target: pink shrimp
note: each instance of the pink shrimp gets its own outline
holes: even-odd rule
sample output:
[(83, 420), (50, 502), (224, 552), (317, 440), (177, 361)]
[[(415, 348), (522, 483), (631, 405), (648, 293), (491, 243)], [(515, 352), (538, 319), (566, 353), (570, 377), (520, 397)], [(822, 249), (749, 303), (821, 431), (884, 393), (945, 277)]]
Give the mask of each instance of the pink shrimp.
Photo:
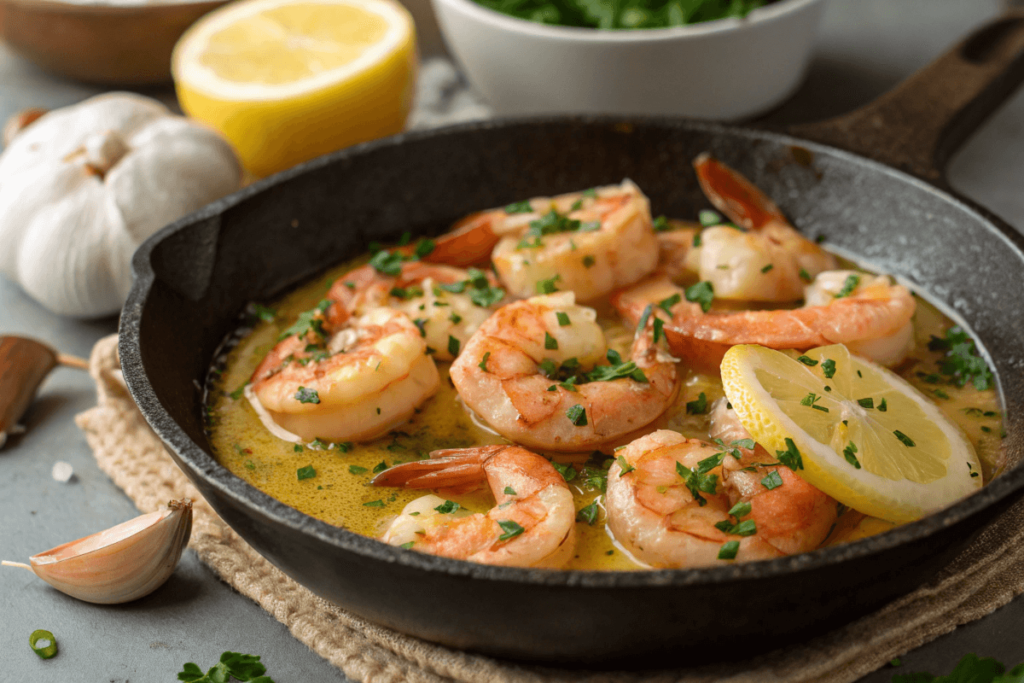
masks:
[(575, 510), (572, 494), (564, 479), (546, 459), (519, 446), (494, 445), (472, 448), (434, 451), (430, 459), (405, 463), (382, 472), (372, 482), (378, 486), (399, 486), (415, 489), (463, 489), (488, 484), (497, 504), (486, 513), (469, 514), (436, 496), (426, 496), (409, 503), (381, 539), (391, 544), (407, 546), (422, 552), (493, 565), (560, 568), (571, 558), (575, 547)]
[[(905, 287), (892, 284), (888, 277), (844, 272), (843, 282), (849, 282), (852, 286), (825, 296), (808, 296), (810, 305), (795, 309), (730, 311), (704, 311), (699, 303), (686, 301), (684, 290), (674, 284), (665, 275), (656, 275), (613, 295), (611, 301), (619, 314), (636, 325), (650, 304), (656, 316), (663, 316), (663, 308), (672, 312), (664, 324), (666, 338), (673, 353), (701, 370), (716, 372), (727, 349), (737, 344), (758, 344), (772, 348), (801, 350), (837, 343), (847, 344), (856, 353), (889, 365), (899, 362), (913, 343), (911, 321), (915, 308), (914, 299)], [(821, 273), (812, 286), (821, 289), (818, 283), (837, 279), (829, 273)]]

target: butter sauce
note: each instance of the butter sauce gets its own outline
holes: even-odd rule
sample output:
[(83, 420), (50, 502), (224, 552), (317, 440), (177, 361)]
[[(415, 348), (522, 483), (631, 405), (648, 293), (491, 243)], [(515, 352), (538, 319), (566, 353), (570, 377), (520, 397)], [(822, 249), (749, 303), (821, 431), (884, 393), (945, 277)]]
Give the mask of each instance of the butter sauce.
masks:
[[(311, 516), (363, 535), (378, 537), (406, 504), (428, 492), (371, 486), (374, 469), (424, 457), (432, 450), (501, 443), (505, 440), (479, 424), (465, 410), (448, 376), (449, 363), (438, 363), (442, 383), (437, 394), (419, 409), (413, 418), (383, 438), (371, 442), (339, 446), (296, 444), (280, 440), (265, 429), (243, 392), (257, 365), (299, 313), (317, 305), (335, 279), (364, 262), (366, 258), (339, 265), (322, 278), (298, 288), (271, 305), (275, 314), (235, 333), (210, 371), (207, 386), (207, 419), (209, 440), (216, 459), (231, 472), (271, 496)], [(983, 464), (983, 481), (988, 481), (1000, 471), (1002, 420), (996, 392), (933, 382), (942, 352), (927, 350), (931, 335), (942, 337), (954, 323), (928, 302), (918, 297), (914, 322), (916, 349), (895, 371), (928, 396), (964, 431)], [(577, 475), (568, 482), (579, 510), (597, 501), (598, 509), (593, 525), (577, 520), (577, 554), (564, 568), (584, 570), (636, 570), (644, 567), (615, 544), (605, 528), (601, 494), (584, 471), (601, 468), (585, 454), (553, 458), (559, 463), (572, 466)], [(669, 428), (691, 438), (708, 439), (708, 416), (687, 413), (686, 404), (704, 395), (708, 405), (724, 395), (719, 377), (683, 369), (684, 379), (676, 404), (642, 432)], [(825, 545), (852, 541), (890, 529), (894, 525), (848, 510), (841, 516)], [(624, 355), (633, 336), (609, 308), (598, 307), (598, 318), (612, 347)], [(486, 490), (450, 498), (472, 512), (484, 512), (494, 504)], [(297, 472), (310, 465), (316, 475), (300, 479)]]

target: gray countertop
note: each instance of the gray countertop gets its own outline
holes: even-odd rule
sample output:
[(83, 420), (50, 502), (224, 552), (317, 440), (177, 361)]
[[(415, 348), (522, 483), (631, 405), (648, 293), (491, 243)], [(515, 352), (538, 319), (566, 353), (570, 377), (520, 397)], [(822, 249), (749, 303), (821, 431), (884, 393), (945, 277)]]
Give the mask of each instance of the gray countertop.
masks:
[[(0, 569), (0, 681), (61, 681), (146, 682), (173, 681), (184, 662), (193, 661), (208, 669), (225, 650), (260, 654), (276, 682), (345, 680), (343, 675), (289, 635), (286, 629), (255, 604), (230, 590), (189, 551), (171, 580), (153, 595), (126, 606), (101, 607), (80, 603), (53, 590), (23, 570)], [(0, 456), (0, 559), (24, 561), (29, 555), (119, 523), (137, 514), (132, 502), (99, 471), (72, 417), (96, 403), (92, 383), (84, 373), (61, 368), (51, 374), (26, 418), (28, 433), (12, 438)], [(999, 12), (998, 0), (830, 0), (809, 77), (795, 97), (768, 117), (776, 122), (796, 122), (832, 116), (866, 103), (933, 59), (976, 25)], [(948, 172), (952, 185), (1016, 226), (1024, 226), (1024, 90), (989, 121), (953, 159)], [(964, 653), (975, 652), (1013, 664), (1024, 660), (1024, 644), (1018, 636), (1024, 625), (1024, 599), (1018, 599), (989, 616), (905, 655), (900, 672), (923, 670), (947, 674)], [(95, 340), (116, 330), (116, 319), (81, 322), (57, 317), (40, 308), (12, 284), (0, 278), (0, 332), (37, 337), (66, 352), (86, 357)], [(24, 106), (63, 106), (98, 92), (95, 88), (53, 78), (0, 48), (0, 121)], [(28, 633), (41, 627), (52, 631), (60, 643), (60, 656), (43, 663), (27, 646)], [(76, 477), (65, 485), (51, 479), (51, 466), (60, 459), (73, 465)], [(895, 670), (883, 669), (863, 679), (863, 683), (888, 682)], [(173, 93), (165, 88), (145, 92), (173, 104)]]

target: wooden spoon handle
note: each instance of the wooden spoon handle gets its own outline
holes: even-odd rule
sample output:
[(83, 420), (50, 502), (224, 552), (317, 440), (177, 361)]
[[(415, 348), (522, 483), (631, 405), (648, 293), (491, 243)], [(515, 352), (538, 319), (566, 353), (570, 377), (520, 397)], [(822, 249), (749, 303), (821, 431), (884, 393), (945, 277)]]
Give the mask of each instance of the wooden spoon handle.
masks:
[(31, 339), (4, 335), (0, 340), (0, 446), (2, 446), (8, 433), (14, 428), (30, 404), (39, 386), (48, 374), (58, 363), (58, 354), (46, 345)]

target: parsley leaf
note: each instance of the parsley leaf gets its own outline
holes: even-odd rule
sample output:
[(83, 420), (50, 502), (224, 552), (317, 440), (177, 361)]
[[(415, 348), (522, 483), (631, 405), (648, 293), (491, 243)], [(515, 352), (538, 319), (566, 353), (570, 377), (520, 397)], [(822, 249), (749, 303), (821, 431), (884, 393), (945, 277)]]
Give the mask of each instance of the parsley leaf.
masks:
[(505, 207), (505, 212), (508, 214), (529, 213), (533, 212), (533, 210), (529, 200), (524, 200), (519, 202), (511, 203)]
[(316, 472), (312, 465), (308, 465), (298, 469), (297, 472), (297, 477), (298, 481), (300, 481), (316, 477)]
[(556, 317), (558, 321), (559, 326), (563, 327), (565, 326), (569, 326), (571, 323), (569, 316), (564, 312), (556, 312)]
[(908, 447), (915, 447), (916, 443), (908, 436), (898, 430), (894, 430), (894, 434), (902, 443)]
[(653, 219), (652, 226), (655, 232), (667, 232), (672, 230), (672, 226), (670, 225), (666, 216), (662, 215)]
[(762, 478), (760, 483), (768, 490), (772, 490), (784, 484), (780, 474), (777, 470), (772, 470), (769, 474)]
[(487, 351), (483, 356), (481, 362), (477, 365), (481, 370), (485, 372), (489, 372), (487, 365), (488, 359), (490, 358), (491, 352)]
[(350, 465), (348, 469), (349, 473), (355, 475), (364, 474), (369, 470), (365, 467), (354, 465)]
[(585, 522), (592, 527), (596, 521), (598, 514), (598, 505), (596, 499), (588, 505), (580, 509), (577, 513), (577, 520)]
[(891, 683), (1019, 683), (1024, 680), (1024, 664), (1019, 665), (1007, 673), (1004, 666), (996, 660), (991, 658), (980, 658), (973, 654), (966, 654), (948, 676), (936, 676), (926, 673), (915, 673), (894, 675)]
[(855, 469), (862, 469), (856, 454), (858, 450), (855, 444), (851, 441), (843, 450), (843, 454), (847, 462), (854, 466)]
[(803, 469), (802, 457), (800, 453), (792, 439), (787, 437), (785, 443), (787, 447), (787, 451), (780, 451), (776, 450), (776, 455), (779, 461), (784, 465), (795, 471)]
[(538, 281), (535, 286), (536, 290), (539, 294), (550, 294), (559, 291), (555, 283), (561, 279), (560, 275), (557, 274), (548, 279)]
[(273, 322), (277, 315), (275, 310), (257, 303), (254, 306), (253, 311), (257, 318), (264, 322)]
[(818, 363), (818, 361), (812, 359), (805, 355), (800, 355), (796, 360), (801, 363), (810, 367), (816, 366)]
[(620, 467), (620, 477), (626, 474), (635, 470), (635, 467), (629, 464), (623, 455), (618, 455), (616, 461)]
[(499, 536), (499, 540), (502, 541), (508, 540), (517, 536), (524, 532), (524, 528), (514, 521), (510, 520), (502, 520), (497, 522), (503, 531), (504, 533)]
[(400, 274), (402, 269), (403, 256), (400, 253), (383, 250), (378, 252), (369, 260), (369, 265), (382, 274), (394, 277)]
[(458, 339), (453, 336), (449, 335), (448, 342), (448, 352), (454, 357), (458, 356), (460, 349), (461, 343)]
[(586, 426), (588, 423), (584, 407), (578, 404), (571, 406), (567, 411), (566, 415), (571, 422), (576, 426)]
[(703, 312), (707, 313), (710, 309), (714, 298), (714, 291), (712, 283), (708, 281), (701, 281), (685, 289), (685, 297), (687, 301), (699, 303)]
[(552, 465), (567, 482), (576, 478), (578, 473), (572, 465), (564, 465), (560, 463), (552, 461)]
[(722, 545), (717, 556), (718, 559), (723, 560), (732, 560), (736, 558), (739, 548), (739, 541), (729, 541)]
[(859, 275), (849, 274), (845, 280), (843, 286), (838, 293), (833, 296), (837, 299), (850, 296), (852, 294), (859, 284), (861, 279)]
[(704, 392), (701, 392), (696, 400), (692, 401), (686, 403), (686, 412), (689, 414), (698, 415), (705, 414), (707, 410), (707, 398)]
[(951, 383), (962, 387), (970, 381), (978, 391), (983, 391), (991, 387), (993, 380), (993, 375), (984, 359), (978, 355), (976, 344), (959, 325), (947, 330), (945, 338), (932, 336), (928, 344), (929, 351), (946, 351), (946, 356), (940, 363), (939, 372), (948, 378)]
[(273, 683), (272, 679), (265, 675), (266, 668), (260, 661), (259, 656), (230, 652), (222, 653), (219, 663), (203, 674), (202, 670), (194, 663), (186, 663), (181, 672), (177, 674), (177, 679), (186, 683), (226, 683), (231, 678), (244, 682), (257, 683)]
[(834, 377), (836, 370), (836, 365), (834, 360), (830, 359), (826, 359), (821, 362), (821, 368), (824, 374), (825, 378), (830, 379)]
[(676, 465), (676, 470), (700, 507), (702, 507), (708, 503), (701, 493), (716, 494), (717, 489), (718, 475), (712, 474), (702, 474), (697, 470), (693, 470), (685, 466), (677, 460)]
[(461, 505), (460, 504), (450, 500), (446, 500), (443, 504), (435, 507), (434, 510), (442, 514), (451, 514), (460, 509)]
[(294, 397), (298, 401), (305, 404), (307, 403), (316, 404), (320, 404), (320, 399), (316, 390), (300, 386)]
[(544, 337), (544, 346), (546, 350), (555, 350), (559, 349), (557, 340), (546, 331), (545, 330)]

